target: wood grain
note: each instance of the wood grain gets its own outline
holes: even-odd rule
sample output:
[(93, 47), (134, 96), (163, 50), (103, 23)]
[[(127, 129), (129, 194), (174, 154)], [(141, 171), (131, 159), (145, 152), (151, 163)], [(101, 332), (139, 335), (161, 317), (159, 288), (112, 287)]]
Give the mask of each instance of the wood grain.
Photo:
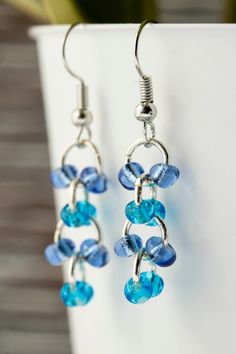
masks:
[(46, 245), (52, 241), (52, 235), (55, 223), (54, 207), (52, 191), (48, 181), (49, 163), (42, 101), (35, 44), (27, 37), (27, 28), (33, 23), (22, 15), (0, 1), (0, 354), (31, 354), (54, 353), (61, 354), (70, 353), (70, 347), (66, 312), (59, 299), (59, 290), (62, 282), (60, 269), (49, 266), (44, 259), (43, 253)]

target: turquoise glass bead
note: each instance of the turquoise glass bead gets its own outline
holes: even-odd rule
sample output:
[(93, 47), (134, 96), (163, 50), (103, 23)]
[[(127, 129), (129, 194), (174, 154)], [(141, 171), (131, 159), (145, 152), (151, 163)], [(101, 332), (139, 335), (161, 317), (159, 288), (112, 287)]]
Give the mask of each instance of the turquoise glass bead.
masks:
[(129, 221), (135, 224), (141, 224), (148, 223), (154, 217), (155, 213), (155, 209), (153, 203), (149, 200), (141, 200), (143, 201), (139, 204), (141, 205), (136, 205), (135, 201), (130, 201), (132, 202), (128, 203), (125, 209), (125, 214)]
[(62, 286), (60, 293), (60, 297), (64, 305), (68, 307), (83, 306), (84, 306), (89, 303), (89, 302), (93, 296), (94, 292), (92, 286), (87, 283), (83, 281), (76, 281), (74, 284), (66, 283)]
[(146, 245), (146, 251), (148, 255), (153, 262), (159, 266), (163, 267), (167, 267), (173, 264), (176, 260), (176, 253), (174, 249), (170, 244), (166, 245), (164, 245), (162, 238), (154, 236), (152, 236), (147, 240)]
[[(164, 220), (166, 215), (165, 207), (164, 206), (160, 201), (153, 199), (151, 201), (154, 207), (155, 211), (155, 216), (159, 216), (160, 218)], [(157, 220), (154, 218), (146, 225), (151, 226), (157, 226), (158, 224)]]
[(153, 286), (152, 281), (145, 276), (145, 273), (141, 273), (140, 276), (139, 282), (137, 282), (137, 283), (133, 281), (133, 278), (130, 278), (125, 285), (124, 290), (125, 297), (126, 297), (128, 301), (134, 304), (140, 304), (144, 303), (149, 300), (152, 296), (153, 292)]
[(172, 165), (170, 165), (162, 163), (158, 163), (153, 166), (150, 170), (150, 175), (153, 180), (159, 187), (163, 188), (167, 188), (174, 184), (178, 179), (180, 174), (178, 168)]
[(152, 283), (153, 289), (152, 297), (156, 297), (156, 296), (160, 295), (164, 287), (164, 282), (162, 278), (157, 274), (151, 271), (149, 272), (144, 272), (142, 273), (144, 277), (146, 277)]
[(75, 210), (71, 210), (68, 204), (65, 205), (61, 211), (61, 219), (63, 220), (64, 224), (68, 226), (69, 227), (78, 227), (84, 225), (90, 225), (90, 218), (95, 216), (96, 214), (96, 209), (93, 205), (86, 201), (81, 201), (76, 203), (76, 207)]
[(139, 252), (139, 251), (142, 247), (143, 243), (141, 238), (137, 235), (133, 234), (129, 235), (127, 235), (123, 237), (122, 237), (118, 240), (116, 242), (114, 246), (114, 250), (117, 256), (122, 257), (129, 257)]

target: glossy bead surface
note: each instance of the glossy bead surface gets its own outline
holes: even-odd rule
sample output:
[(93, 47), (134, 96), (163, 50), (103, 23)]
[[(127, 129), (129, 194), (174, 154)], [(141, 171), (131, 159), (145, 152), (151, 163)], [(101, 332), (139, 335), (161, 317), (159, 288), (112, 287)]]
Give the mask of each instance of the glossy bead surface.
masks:
[(143, 201), (139, 204), (141, 205), (136, 205), (135, 201), (130, 201), (132, 202), (128, 203), (125, 209), (125, 214), (129, 221), (135, 224), (142, 224), (147, 223), (153, 218), (155, 211), (153, 204), (150, 200), (141, 200)]
[(153, 272), (142, 272), (143, 276), (145, 277), (150, 281), (151, 281), (153, 288), (152, 297), (155, 297), (159, 295), (162, 291), (164, 287), (164, 282), (162, 278), (157, 274)]
[(158, 163), (153, 166), (150, 170), (150, 175), (153, 180), (159, 187), (163, 188), (167, 188), (174, 184), (178, 179), (180, 174), (178, 168), (172, 165), (162, 164), (164, 163)]
[(135, 162), (130, 162), (123, 166), (119, 172), (118, 177), (119, 180), (123, 187), (124, 187), (129, 190), (134, 190), (135, 188), (135, 183), (137, 179), (140, 175), (144, 173), (144, 169), (143, 168), (139, 163)]
[(64, 305), (68, 307), (83, 306), (87, 304), (90, 301), (94, 294), (93, 289), (89, 284), (83, 281), (76, 281), (75, 284), (64, 283), (64, 284), (61, 289), (60, 294), (61, 299)]
[(97, 240), (93, 239), (88, 239), (84, 241), (83, 241), (80, 247), (80, 253), (89, 264), (95, 267), (102, 267), (106, 265), (109, 261), (110, 257), (108, 251), (105, 246), (102, 245), (97, 242)]
[(131, 235), (127, 235), (123, 237), (122, 237), (118, 240), (116, 242), (114, 246), (114, 250), (117, 256), (122, 257), (129, 257), (137, 253), (141, 249), (143, 244), (142, 239), (137, 235), (133, 234)]
[(107, 188), (107, 179), (105, 175), (103, 174), (99, 174), (96, 167), (87, 167), (83, 169), (80, 176), (81, 181), (85, 184), (86, 188), (89, 192), (96, 193), (96, 194), (105, 192)]
[(50, 180), (54, 188), (56, 188), (60, 189), (68, 187), (71, 181), (78, 177), (78, 171), (76, 167), (72, 165), (63, 165), (63, 166), (54, 170), (50, 173)]
[(70, 239), (66, 238), (63, 238), (59, 240), (57, 244), (58, 250), (60, 252), (66, 257), (68, 258), (72, 256), (75, 253), (76, 247), (75, 243)]
[(152, 281), (149, 280), (145, 275), (145, 273), (141, 273), (140, 276), (139, 282), (137, 283), (133, 281), (133, 278), (130, 278), (125, 285), (124, 289), (124, 293), (128, 301), (129, 301), (134, 304), (140, 304), (144, 303), (149, 300), (152, 296), (153, 292), (153, 288)]
[(51, 244), (46, 247), (45, 252), (45, 256), (49, 264), (56, 266), (60, 265), (66, 260), (73, 255), (76, 249), (75, 243), (72, 240), (64, 238), (65, 239), (61, 239), (56, 243)]
[(150, 238), (149, 238), (146, 243), (146, 251), (152, 261), (159, 266), (164, 267), (170, 266), (171, 265), (175, 262), (176, 258), (176, 253), (173, 247), (169, 244), (166, 247), (164, 244), (162, 238), (154, 236)]
[[(166, 215), (165, 208), (164, 206), (160, 201), (152, 199), (151, 201), (153, 205), (155, 210), (154, 214), (158, 216), (162, 219), (164, 220)], [(154, 226), (158, 225), (158, 223), (156, 219), (155, 218), (153, 219), (146, 225), (150, 226)]]
[(71, 210), (68, 204), (64, 206), (62, 210), (61, 211), (61, 218), (65, 224), (69, 227), (78, 227), (84, 225), (89, 225), (90, 223), (90, 218), (95, 216), (96, 212), (96, 210), (94, 206), (88, 202), (86, 201), (81, 201), (76, 203), (76, 207), (75, 210)]

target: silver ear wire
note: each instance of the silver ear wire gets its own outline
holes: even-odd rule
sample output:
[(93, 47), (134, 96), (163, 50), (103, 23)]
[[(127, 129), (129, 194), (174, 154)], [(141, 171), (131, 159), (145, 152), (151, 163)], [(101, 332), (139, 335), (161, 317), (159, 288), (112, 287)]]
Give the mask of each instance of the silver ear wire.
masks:
[(77, 126), (82, 126), (80, 127), (88, 126), (92, 121), (92, 114), (88, 109), (88, 88), (85, 83), (83, 79), (73, 70), (71, 68), (68, 62), (66, 55), (66, 45), (69, 35), (74, 28), (81, 23), (78, 22), (71, 25), (66, 33), (63, 41), (62, 52), (63, 63), (65, 68), (70, 75), (77, 80), (78, 84), (77, 85), (77, 106), (73, 112), (72, 113), (72, 123)]
[[(145, 26), (150, 23), (157, 23), (156, 21), (150, 20), (145, 20), (140, 24), (137, 34), (135, 44), (135, 66), (139, 76), (140, 76), (139, 85), (140, 83), (140, 103), (136, 106), (135, 111), (135, 117), (139, 120), (144, 122), (144, 128), (146, 133), (148, 123), (151, 127), (154, 132), (155, 129), (152, 123), (153, 119), (157, 116), (157, 111), (156, 107), (153, 102), (153, 96), (152, 81), (151, 76), (146, 75), (141, 68), (139, 61), (138, 55), (138, 51), (139, 39), (142, 31)], [(148, 136), (146, 140), (148, 141)]]

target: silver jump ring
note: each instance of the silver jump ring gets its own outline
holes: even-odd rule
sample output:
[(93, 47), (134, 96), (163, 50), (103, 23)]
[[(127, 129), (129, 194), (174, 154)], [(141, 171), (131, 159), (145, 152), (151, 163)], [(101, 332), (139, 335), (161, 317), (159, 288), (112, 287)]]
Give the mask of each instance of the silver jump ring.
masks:
[[(132, 159), (132, 156), (136, 149), (141, 146), (144, 145), (144, 147), (147, 143), (145, 139), (138, 139), (140, 140), (136, 140), (129, 148), (126, 153), (126, 163), (130, 163)], [(168, 153), (163, 144), (159, 141), (155, 139), (151, 139), (148, 143), (149, 144), (156, 147), (161, 153), (163, 158), (163, 162), (164, 164), (168, 164), (168, 162), (169, 158)]]
[[(146, 142), (145, 147), (149, 148), (150, 146), (151, 148), (150, 140), (155, 139), (156, 132), (155, 127), (155, 126), (152, 122), (150, 123), (144, 122), (144, 127), (143, 132)], [(148, 137), (148, 126), (150, 129), (151, 137)]]
[(64, 226), (64, 224), (62, 220), (59, 220), (56, 226), (56, 228), (54, 232), (54, 243), (57, 243), (61, 238), (61, 233)]
[(79, 133), (77, 135), (76, 139), (79, 143), (80, 145), (81, 141), (80, 140), (82, 136), (84, 131), (86, 131), (87, 135), (87, 139), (85, 140), (90, 140), (92, 136), (91, 130), (89, 126), (87, 125), (81, 125), (80, 128)]
[[(135, 256), (133, 268), (133, 281), (136, 283), (138, 283), (140, 279), (140, 273), (142, 260), (145, 256), (146, 258), (146, 253), (145, 248), (141, 248), (140, 250)], [(150, 262), (151, 266), (151, 270), (154, 274), (156, 271), (156, 266), (154, 263)]]
[(142, 196), (143, 186), (149, 186), (151, 189), (151, 195), (150, 199), (156, 199), (157, 194), (157, 190), (156, 186), (153, 182), (149, 175), (144, 173), (138, 178), (137, 179), (135, 183), (135, 203), (136, 205), (140, 205), (142, 201)]
[[(165, 246), (169, 245), (168, 244), (168, 233), (167, 228), (163, 220), (158, 216), (155, 216), (152, 218), (157, 220), (157, 225), (160, 229), (161, 233), (161, 237)], [(131, 227), (132, 227), (133, 223), (129, 221), (127, 221), (124, 226), (123, 228), (122, 237), (129, 235)]]
[(61, 166), (64, 166), (68, 153), (75, 147), (79, 147), (79, 148), (83, 147), (87, 147), (91, 149), (95, 156), (97, 167), (99, 173), (102, 173), (102, 163), (100, 154), (95, 144), (90, 141), (92, 140), (86, 139), (85, 139), (80, 142), (77, 140), (73, 143), (67, 147), (62, 157), (61, 162)]
[(70, 198), (69, 207), (71, 211), (75, 211), (76, 207), (77, 197), (76, 199), (76, 194), (78, 187), (82, 187), (84, 195), (84, 200), (87, 201), (88, 201), (89, 195), (87, 190), (84, 184), (80, 179), (81, 178), (76, 178), (76, 179), (71, 181), (69, 188), (69, 192)]
[(84, 263), (84, 259), (80, 254), (79, 252), (71, 258), (69, 268), (69, 283), (71, 284), (75, 284), (77, 278), (76, 271), (78, 268), (82, 275), (81, 277), (82, 281), (86, 281), (86, 277)]
[(154, 20), (144, 20), (140, 25), (136, 36), (135, 45), (135, 66), (138, 73), (141, 78), (144, 79), (148, 76), (144, 74), (144, 73), (140, 66), (138, 55), (138, 51), (139, 39), (142, 31), (144, 27), (148, 24), (155, 24), (158, 22)]

